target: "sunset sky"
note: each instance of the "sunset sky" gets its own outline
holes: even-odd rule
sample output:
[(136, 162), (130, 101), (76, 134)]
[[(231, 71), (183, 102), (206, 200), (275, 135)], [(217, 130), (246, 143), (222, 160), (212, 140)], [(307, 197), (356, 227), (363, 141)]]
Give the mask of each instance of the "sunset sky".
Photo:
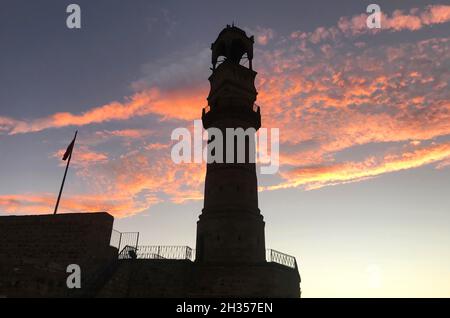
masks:
[[(221, 1), (1, 0), (0, 8), (0, 215), (52, 213), (65, 167), (61, 157), (77, 129), (78, 137), (60, 209), (60, 213), (78, 211), (107, 211), (115, 216), (115, 228), (120, 231), (140, 231), (142, 245), (195, 245), (196, 222), (202, 208), (205, 164), (174, 164), (170, 158), (172, 130), (178, 127), (192, 128), (207, 103), (211, 57), (210, 45), (225, 26), (233, 22), (256, 39), (253, 66), (258, 73), (256, 83), (263, 127), (280, 129), (280, 169), (277, 175), (259, 175), (259, 205), (266, 222), (266, 246), (296, 256), (302, 277), (302, 297), (450, 297), (450, 5), (448, 1), (294, 1)], [(71, 30), (66, 27), (66, 6), (71, 3), (79, 3), (82, 13), (82, 29)], [(371, 3), (379, 4), (383, 13), (381, 29), (368, 29), (366, 25), (366, 6)]]

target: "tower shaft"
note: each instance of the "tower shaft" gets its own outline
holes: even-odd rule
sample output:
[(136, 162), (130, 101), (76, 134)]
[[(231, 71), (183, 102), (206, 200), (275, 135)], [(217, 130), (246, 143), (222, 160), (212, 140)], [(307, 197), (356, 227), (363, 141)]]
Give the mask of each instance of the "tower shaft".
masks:
[[(251, 69), (251, 61), (253, 57), (253, 37), (247, 37), (245, 32), (233, 26), (223, 30), (216, 41), (212, 44), (212, 52), (213, 72), (209, 79), (211, 87), (208, 98), (208, 110), (203, 110), (202, 118), (204, 128), (208, 130), (215, 129), (221, 132), (223, 137), (223, 159), (208, 163), (205, 181), (204, 206), (197, 225), (197, 239), (196, 260), (200, 262), (210, 262), (252, 263), (265, 261), (265, 249), (264, 222), (258, 206), (257, 178), (254, 158), (255, 152), (255, 132), (260, 128), (261, 120), (259, 108), (254, 105), (257, 93), (254, 83), (257, 73)], [(239, 63), (245, 54), (249, 60), (249, 69)], [(215, 139), (210, 137), (207, 147), (213, 147)], [(220, 65), (216, 66), (219, 57), (223, 57), (224, 61)], [(241, 130), (240, 136), (236, 128)]]

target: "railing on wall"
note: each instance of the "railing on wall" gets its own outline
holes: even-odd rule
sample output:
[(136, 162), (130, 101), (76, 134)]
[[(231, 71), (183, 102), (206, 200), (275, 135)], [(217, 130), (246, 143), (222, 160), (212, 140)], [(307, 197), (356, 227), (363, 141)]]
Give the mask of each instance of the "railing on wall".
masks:
[(297, 263), (295, 257), (289, 255), (272, 249), (267, 249), (266, 252), (266, 258), (267, 262), (273, 262), (289, 267), (296, 269), (297, 267)]
[(166, 259), (185, 260), (189, 260), (194, 261), (195, 257), (194, 250), (187, 246), (139, 246), (135, 248), (131, 246), (125, 246), (123, 250), (119, 253), (119, 259)]
[(118, 249), (120, 244), (121, 236), (121, 232), (117, 231), (118, 230), (113, 229), (111, 235), (110, 242), (110, 246), (116, 247)]
[(119, 252), (123, 250), (126, 246), (137, 248), (139, 240), (139, 232), (120, 232), (116, 230), (113, 229), (111, 234), (110, 245), (117, 248)]
[[(185, 260), (195, 261), (195, 249), (193, 249), (188, 246), (146, 246), (126, 245), (120, 250), (119, 259), (162, 259)], [(272, 262), (295, 269), (297, 268), (297, 263), (295, 257), (272, 249), (266, 249), (266, 262)]]

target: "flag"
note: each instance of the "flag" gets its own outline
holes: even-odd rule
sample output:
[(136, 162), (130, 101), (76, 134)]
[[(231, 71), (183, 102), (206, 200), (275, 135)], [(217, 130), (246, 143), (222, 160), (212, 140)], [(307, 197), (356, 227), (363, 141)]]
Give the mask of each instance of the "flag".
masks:
[(72, 153), (74, 146), (76, 138), (77, 133), (76, 131), (74, 138), (68, 147), (66, 151), (63, 156), (62, 160), (67, 160), (67, 159)]
[(67, 162), (67, 163), (63, 179), (55, 207), (54, 214), (56, 214), (58, 209), (59, 204), (61, 197), (64, 185), (66, 179), (67, 173), (71, 159), (71, 157), (75, 143), (75, 141), (77, 136), (77, 132), (76, 130), (74, 138), (70, 144), (69, 145), (66, 151), (63, 156), (62, 160), (66, 161), (68, 157), (69, 159)]

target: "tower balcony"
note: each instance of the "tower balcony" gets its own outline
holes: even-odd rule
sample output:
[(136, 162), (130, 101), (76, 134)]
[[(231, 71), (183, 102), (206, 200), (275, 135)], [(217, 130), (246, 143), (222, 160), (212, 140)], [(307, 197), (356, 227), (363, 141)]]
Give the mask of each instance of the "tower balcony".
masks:
[(252, 127), (258, 130), (261, 126), (261, 120), (260, 107), (254, 103), (252, 107), (248, 107), (240, 105), (232, 105), (225, 107), (210, 107), (209, 105), (202, 109), (202, 120), (204, 128), (207, 129), (211, 127), (219, 127), (218, 123), (230, 120), (236, 120), (236, 123), (242, 122), (246, 123), (236, 126), (238, 127), (226, 127), (229, 128), (234, 128), (241, 127), (246, 129)]

